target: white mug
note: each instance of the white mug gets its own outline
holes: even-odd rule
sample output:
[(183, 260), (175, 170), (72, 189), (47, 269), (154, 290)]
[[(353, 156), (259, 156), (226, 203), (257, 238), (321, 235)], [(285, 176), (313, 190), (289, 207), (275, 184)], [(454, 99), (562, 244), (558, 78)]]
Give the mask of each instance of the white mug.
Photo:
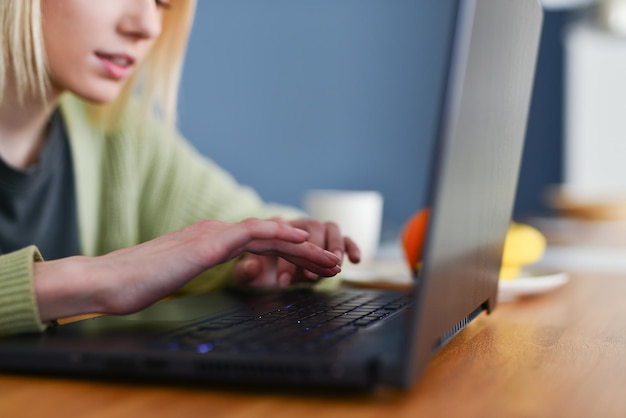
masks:
[(371, 190), (340, 190), (318, 189), (308, 191), (304, 197), (304, 207), (311, 217), (323, 221), (333, 221), (340, 227), (342, 235), (350, 237), (359, 247), (361, 254), (361, 262), (368, 262), (375, 258), (379, 245), (382, 224), (383, 202), (383, 197), (380, 192)]

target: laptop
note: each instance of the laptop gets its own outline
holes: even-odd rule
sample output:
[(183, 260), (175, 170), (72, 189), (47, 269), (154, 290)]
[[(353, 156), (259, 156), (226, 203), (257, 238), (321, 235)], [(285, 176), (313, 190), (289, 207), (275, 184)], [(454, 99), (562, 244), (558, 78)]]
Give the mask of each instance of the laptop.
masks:
[(435, 0), (445, 6), (451, 30), (445, 59), (447, 71), (440, 86), (439, 116), (428, 195), (431, 212), (421, 272), (410, 290), (340, 288), (326, 291), (310, 289), (263, 293), (221, 291), (172, 299), (154, 305), (136, 314), (121, 316), (102, 316), (55, 327), (40, 335), (22, 335), (0, 339), (0, 371), (9, 372), (210, 383), (240, 385), (368, 389), (383, 385), (407, 389), (416, 382), (433, 356), (475, 317), (495, 309), (502, 248), (513, 208), (543, 16), (538, 0)]

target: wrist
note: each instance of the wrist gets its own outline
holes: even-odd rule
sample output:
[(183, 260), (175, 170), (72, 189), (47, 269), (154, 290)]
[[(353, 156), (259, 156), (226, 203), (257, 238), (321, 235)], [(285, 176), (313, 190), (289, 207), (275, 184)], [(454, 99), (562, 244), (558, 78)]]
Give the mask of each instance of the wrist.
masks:
[(77, 256), (57, 260), (33, 263), (33, 283), (41, 321), (45, 322), (65, 317), (89, 313), (102, 312), (97, 284), (99, 281), (89, 279), (93, 276), (93, 272), (89, 267), (91, 258), (82, 256)]

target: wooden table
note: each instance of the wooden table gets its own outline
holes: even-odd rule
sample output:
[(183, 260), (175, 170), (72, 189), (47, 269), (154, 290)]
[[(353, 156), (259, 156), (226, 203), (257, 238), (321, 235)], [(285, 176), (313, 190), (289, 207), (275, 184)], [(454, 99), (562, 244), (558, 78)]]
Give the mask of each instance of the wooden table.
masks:
[(492, 315), (479, 317), (433, 359), (422, 380), (407, 393), (386, 389), (367, 395), (330, 394), (257, 390), (220, 389), (213, 387), (187, 387), (9, 375), (0, 376), (0, 417), (7, 417), (199, 417), (342, 417), (604, 417), (626, 417), (626, 275), (574, 275), (567, 285), (548, 294), (525, 300), (500, 305)]

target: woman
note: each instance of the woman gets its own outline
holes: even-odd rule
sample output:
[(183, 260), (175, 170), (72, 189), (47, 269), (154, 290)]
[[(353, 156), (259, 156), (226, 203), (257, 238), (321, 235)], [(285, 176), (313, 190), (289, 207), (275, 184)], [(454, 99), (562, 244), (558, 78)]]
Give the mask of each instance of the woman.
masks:
[(210, 290), (232, 276), (240, 285), (285, 287), (290, 284), (338, 274), (343, 255), (358, 263), (359, 249), (333, 225), (302, 218), (294, 209), (264, 204), (254, 192), (235, 183), (229, 175), (191, 149), (175, 130), (176, 90), (195, 4), (194, 0), (106, 0), (4, 0), (0, 5), (0, 43), (4, 51), (0, 58), (0, 302), (0, 334), (40, 331), (53, 319), (90, 312), (122, 314), (134, 312), (178, 290)]

